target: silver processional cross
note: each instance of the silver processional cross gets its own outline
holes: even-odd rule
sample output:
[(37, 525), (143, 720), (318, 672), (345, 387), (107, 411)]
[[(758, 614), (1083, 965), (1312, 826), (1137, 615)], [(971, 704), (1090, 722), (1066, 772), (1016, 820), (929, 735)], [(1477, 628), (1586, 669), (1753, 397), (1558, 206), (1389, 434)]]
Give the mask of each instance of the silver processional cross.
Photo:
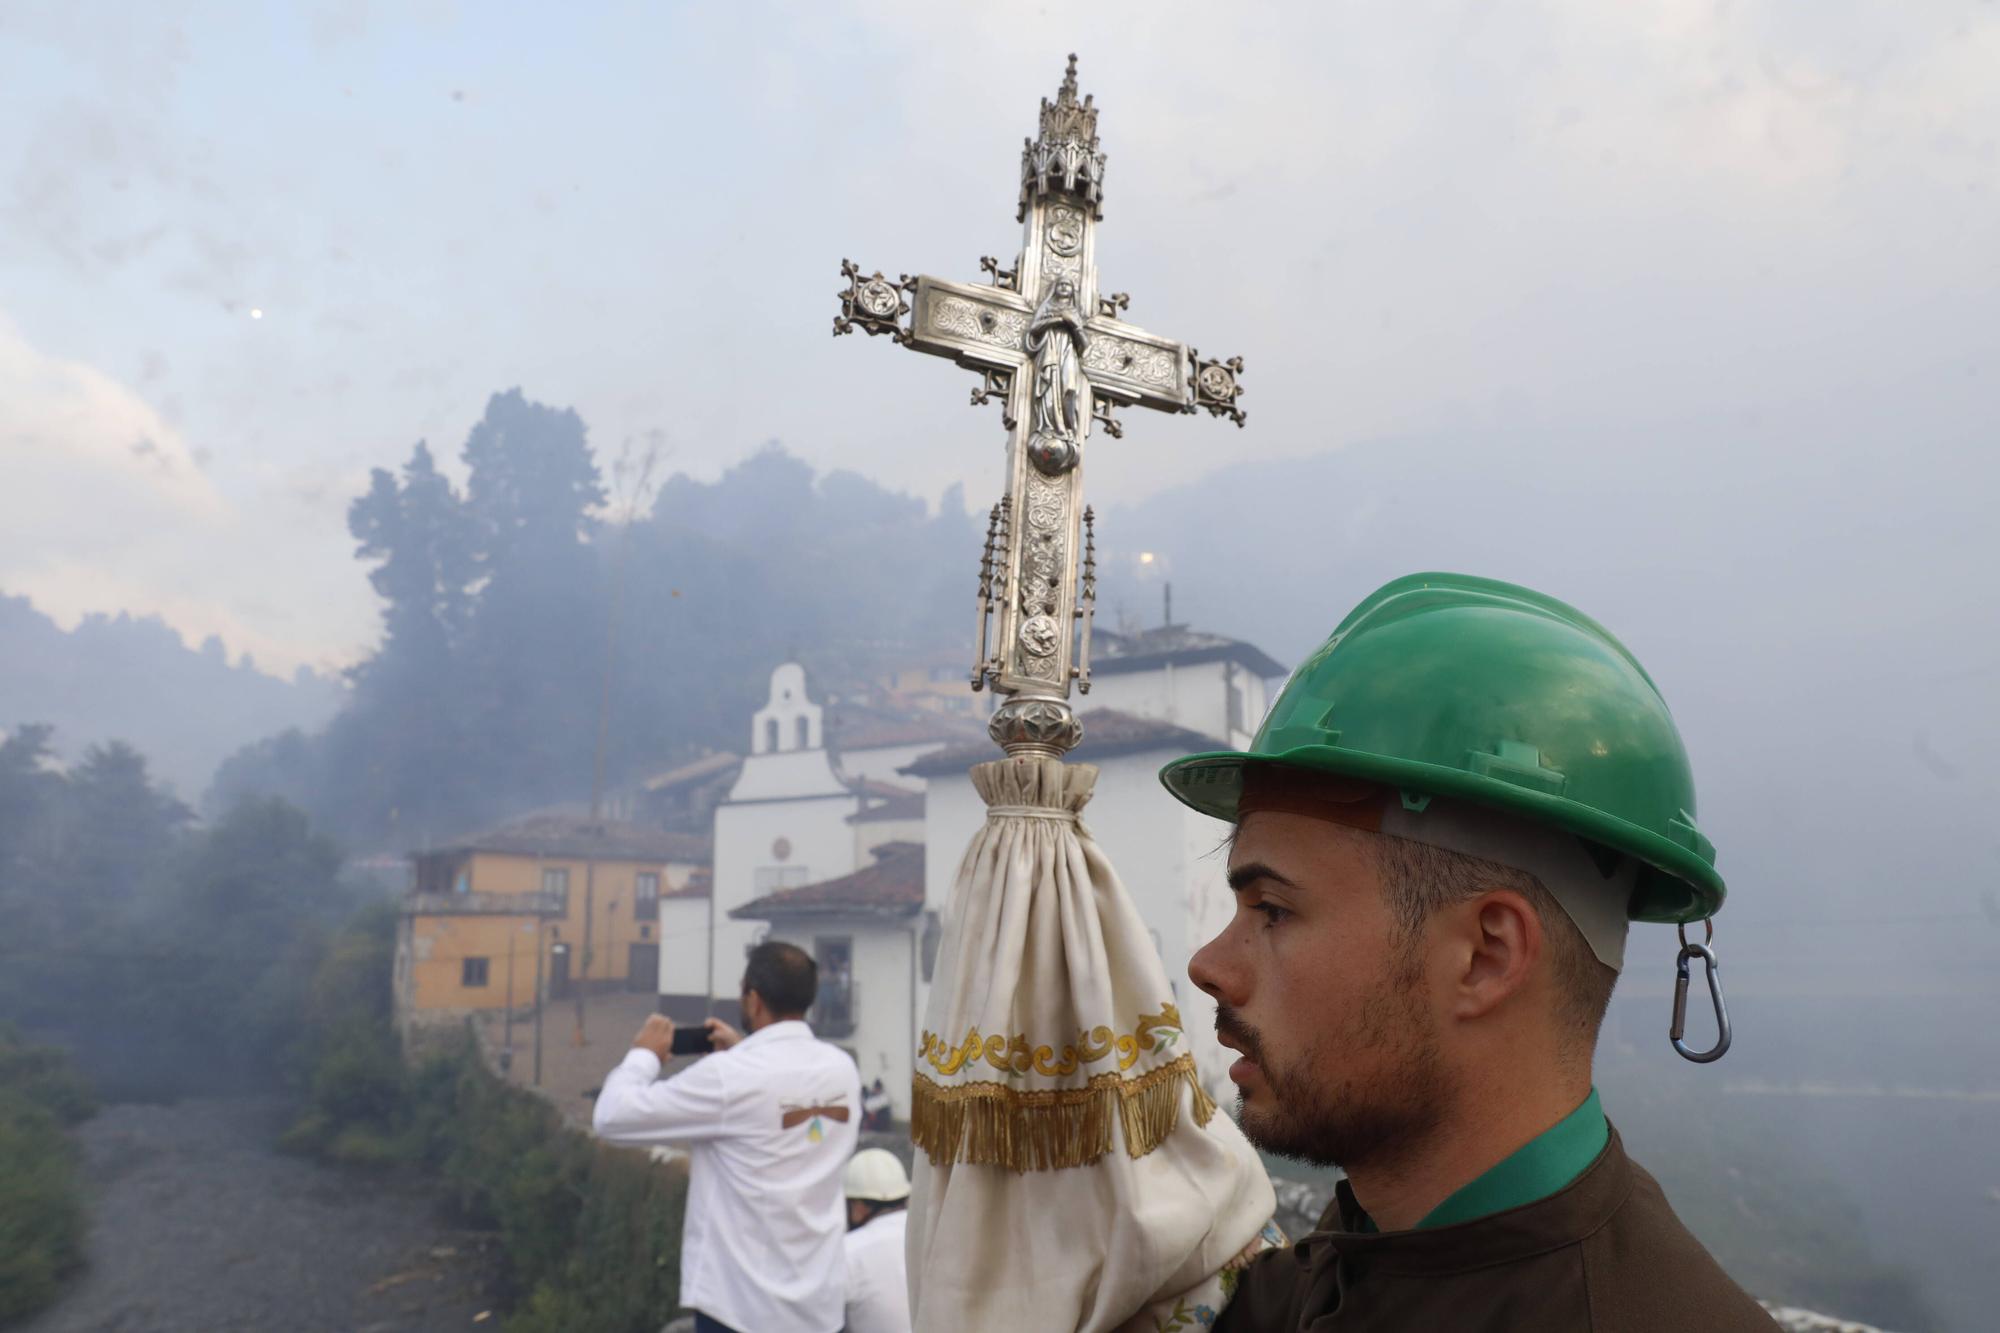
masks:
[(1008, 491), (991, 512), (979, 587), (977, 645), (971, 685), (1011, 696), (994, 713), (988, 731), (1009, 754), (1061, 755), (1077, 745), (1083, 733), (1067, 701), (1071, 685), (1090, 690), (1089, 644), (1095, 593), (1094, 516), (1082, 503), (1082, 450), (1094, 423), (1121, 438), (1113, 407), (1132, 404), (1178, 414), (1204, 409), (1241, 424), (1241, 358), (1205, 359), (1187, 345), (1155, 335), (1117, 317), (1130, 303), (1126, 294), (1098, 295), (1094, 224), (1101, 219), (1105, 155), (1099, 146), (1093, 98), (1077, 99), (1076, 57), (1072, 54), (1056, 100), (1041, 102), (1040, 136), (1024, 146), (1018, 220), (1024, 224), (1023, 247), (1011, 270), (982, 257), (989, 284), (963, 284), (923, 275), (890, 280), (843, 260), (842, 311), (833, 321), (836, 336), (860, 328), (981, 373), (973, 404), (1000, 397), (1010, 441)]

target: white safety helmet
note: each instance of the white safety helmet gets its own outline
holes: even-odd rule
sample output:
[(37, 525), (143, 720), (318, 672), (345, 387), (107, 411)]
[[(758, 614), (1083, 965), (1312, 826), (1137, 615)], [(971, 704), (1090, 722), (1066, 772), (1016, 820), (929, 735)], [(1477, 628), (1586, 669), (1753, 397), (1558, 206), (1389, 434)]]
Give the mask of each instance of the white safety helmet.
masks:
[(898, 1202), (906, 1199), (912, 1189), (903, 1165), (894, 1154), (878, 1147), (857, 1151), (847, 1164), (844, 1175), (844, 1191), (847, 1199), (871, 1202)]

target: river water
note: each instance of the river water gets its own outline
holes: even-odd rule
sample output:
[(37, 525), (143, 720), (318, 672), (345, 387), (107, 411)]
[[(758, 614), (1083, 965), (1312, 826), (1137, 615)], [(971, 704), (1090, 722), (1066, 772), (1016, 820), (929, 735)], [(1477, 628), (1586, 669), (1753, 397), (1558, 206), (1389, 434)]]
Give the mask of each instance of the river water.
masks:
[(491, 1329), (500, 1323), (493, 1297), (497, 1264), (490, 1237), (452, 1227), (429, 1188), (390, 1176), (341, 1171), (279, 1153), (271, 1146), (286, 1122), (283, 1104), (271, 1099), (236, 1098), (109, 1106), (77, 1129), (90, 1190), (89, 1266), (58, 1304), (24, 1326), (28, 1333), (334, 1333), (416, 1333), (420, 1330)]

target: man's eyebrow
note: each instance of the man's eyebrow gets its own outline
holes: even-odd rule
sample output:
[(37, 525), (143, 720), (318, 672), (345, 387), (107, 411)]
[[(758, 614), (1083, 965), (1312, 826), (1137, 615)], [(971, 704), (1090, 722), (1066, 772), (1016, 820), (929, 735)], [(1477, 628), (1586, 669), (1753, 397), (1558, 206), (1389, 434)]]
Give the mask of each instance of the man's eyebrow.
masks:
[(1250, 862), (1230, 869), (1227, 875), (1227, 882), (1232, 891), (1239, 893), (1258, 880), (1268, 879), (1288, 888), (1298, 888), (1296, 884), (1265, 863), (1259, 862)]

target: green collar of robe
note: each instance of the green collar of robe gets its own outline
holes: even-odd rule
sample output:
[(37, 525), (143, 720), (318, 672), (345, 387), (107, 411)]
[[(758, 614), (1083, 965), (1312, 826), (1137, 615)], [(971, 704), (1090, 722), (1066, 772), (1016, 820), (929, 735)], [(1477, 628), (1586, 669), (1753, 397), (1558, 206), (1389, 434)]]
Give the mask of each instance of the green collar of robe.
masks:
[[(1415, 1229), (1433, 1229), (1471, 1221), (1546, 1198), (1570, 1184), (1592, 1164), (1609, 1140), (1609, 1126), (1594, 1086), (1584, 1102), (1553, 1126), (1447, 1198), (1418, 1222)], [(1371, 1218), (1367, 1230), (1376, 1230)]]

